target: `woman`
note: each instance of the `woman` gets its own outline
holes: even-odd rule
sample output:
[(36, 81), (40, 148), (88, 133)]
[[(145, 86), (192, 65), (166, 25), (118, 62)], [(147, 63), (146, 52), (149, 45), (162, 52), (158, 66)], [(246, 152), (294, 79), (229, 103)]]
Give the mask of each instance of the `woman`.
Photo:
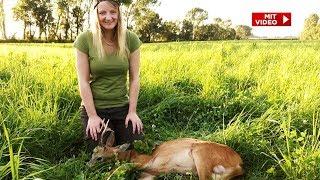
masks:
[[(123, 28), (121, 17), (119, 0), (98, 0), (94, 7), (94, 23), (91, 30), (86, 31), (80, 34), (74, 43), (76, 50), (77, 63), (76, 65), (81, 98), (82, 97), (81, 116), (87, 137), (97, 142), (105, 121), (109, 120), (109, 127), (115, 131), (115, 144), (117, 145), (133, 141), (142, 137), (143, 125), (137, 114), (136, 109), (139, 90), (139, 75), (140, 53), (139, 49), (141, 42), (136, 34)], [(127, 88), (127, 74), (129, 70), (129, 94)], [(97, 143), (92, 144), (97, 146)]]

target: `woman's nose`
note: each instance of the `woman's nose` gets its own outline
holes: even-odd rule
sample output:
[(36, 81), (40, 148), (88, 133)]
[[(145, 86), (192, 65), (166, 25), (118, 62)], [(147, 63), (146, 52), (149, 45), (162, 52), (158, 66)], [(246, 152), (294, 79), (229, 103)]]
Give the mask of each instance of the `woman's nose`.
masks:
[(113, 15), (111, 13), (107, 13), (105, 17), (106, 22), (108, 20), (112, 20), (113, 19)]
[(112, 20), (112, 16), (108, 15), (105, 17), (105, 21), (107, 21)]

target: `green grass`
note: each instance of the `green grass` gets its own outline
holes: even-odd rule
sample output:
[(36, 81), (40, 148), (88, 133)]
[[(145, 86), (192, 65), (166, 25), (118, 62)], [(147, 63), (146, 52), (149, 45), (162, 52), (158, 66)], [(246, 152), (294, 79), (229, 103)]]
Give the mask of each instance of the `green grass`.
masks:
[[(161, 141), (183, 137), (191, 137), (223, 143), (235, 149), (244, 159), (246, 175), (243, 179), (320, 179), (319, 114), (320, 100), (320, 41), (305, 42), (297, 41), (222, 41), (220, 42), (192, 42), (143, 44), (141, 51), (141, 87), (138, 108), (139, 114), (145, 125), (145, 140), (134, 145), (140, 151), (149, 152), (153, 145)], [(138, 173), (130, 163), (105, 163), (92, 168), (86, 167), (86, 162), (91, 156), (82, 140), (82, 128), (79, 118), (80, 99), (77, 85), (74, 50), (71, 44), (0, 44), (0, 149), (0, 179), (30, 179), (34, 178), (53, 179), (133, 179)], [(169, 174), (161, 176), (157, 179), (197, 179), (194, 175)]]

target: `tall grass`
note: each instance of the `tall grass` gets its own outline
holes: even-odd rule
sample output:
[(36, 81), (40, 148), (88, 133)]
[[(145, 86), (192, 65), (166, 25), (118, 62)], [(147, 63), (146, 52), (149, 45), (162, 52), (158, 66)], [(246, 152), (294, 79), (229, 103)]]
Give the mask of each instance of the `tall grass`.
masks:
[[(320, 170), (319, 127), (318, 115), (320, 104), (320, 42), (282, 41), (223, 41), (219, 42), (189, 42), (149, 44), (142, 45), (141, 70), (141, 88), (138, 106), (140, 116), (145, 124), (145, 141), (136, 143), (136, 149), (149, 153), (155, 143), (180, 137), (193, 137), (227, 144), (240, 153), (244, 160), (246, 173), (245, 179), (318, 179)], [(7, 167), (6, 173), (3, 177), (13, 176), (50, 179), (71, 179), (134, 178), (134, 170), (126, 164), (103, 164), (92, 169), (86, 167), (85, 162), (91, 156), (82, 140), (82, 133), (78, 109), (80, 102), (74, 65), (75, 59), (71, 44), (0, 44), (0, 112), (7, 127), (9, 140), (29, 137), (22, 143), (14, 143), (12, 157), (21, 158), (30, 156), (35, 158), (22, 162), (28, 162), (21, 166), (10, 158), (10, 144), (2, 133), (0, 166)], [(188, 176), (171, 174), (158, 177), (162, 179), (194, 179), (194, 175)], [(109, 169), (119, 169), (112, 174)], [(38, 157), (47, 161), (37, 161)], [(8, 163), (15, 163), (12, 167)], [(4, 125), (2, 117), (0, 122)]]
[(4, 140), (5, 138), (6, 142), (2, 144), (2, 146), (0, 156), (1, 158), (5, 158), (4, 150), (7, 149), (8, 149), (9, 155), (8, 153), (9, 158), (9, 162), (6, 164), (2, 166), (0, 166), (0, 177), (1, 179), (5, 177), (9, 174), (11, 173), (12, 179), (14, 180), (19, 179), (19, 175), (20, 159), (20, 155), (22, 144), (22, 142), (20, 146), (17, 153), (15, 154), (11, 143), (8, 131), (4, 123), (2, 125)]
[(319, 139), (320, 135), (320, 131), (318, 120), (318, 116), (314, 116), (312, 124), (312, 132), (308, 132), (308, 129), (302, 132), (298, 132), (294, 129), (292, 129), (291, 124), (292, 118), (289, 116), (287, 120), (283, 122), (280, 126), (282, 133), (280, 137), (286, 142), (285, 148), (277, 148), (276, 152), (270, 151), (273, 158), (277, 163), (285, 174), (291, 179), (312, 179), (318, 176), (320, 168), (320, 162), (319, 151), (320, 143)]

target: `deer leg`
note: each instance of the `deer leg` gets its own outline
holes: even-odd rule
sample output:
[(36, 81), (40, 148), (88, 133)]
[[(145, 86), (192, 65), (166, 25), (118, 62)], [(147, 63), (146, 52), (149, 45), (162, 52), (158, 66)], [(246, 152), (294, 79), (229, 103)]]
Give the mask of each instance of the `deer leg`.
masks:
[(228, 173), (224, 174), (224, 179), (237, 179), (241, 178), (239, 176), (243, 175), (243, 170), (241, 166), (236, 166), (238, 167), (235, 167), (227, 169)]
[(196, 146), (192, 148), (192, 155), (195, 165), (199, 179), (200, 180), (209, 180), (213, 177), (211, 177), (212, 173), (211, 163), (209, 161), (208, 163), (208, 158), (206, 153), (205, 150), (200, 147), (196, 147)]

